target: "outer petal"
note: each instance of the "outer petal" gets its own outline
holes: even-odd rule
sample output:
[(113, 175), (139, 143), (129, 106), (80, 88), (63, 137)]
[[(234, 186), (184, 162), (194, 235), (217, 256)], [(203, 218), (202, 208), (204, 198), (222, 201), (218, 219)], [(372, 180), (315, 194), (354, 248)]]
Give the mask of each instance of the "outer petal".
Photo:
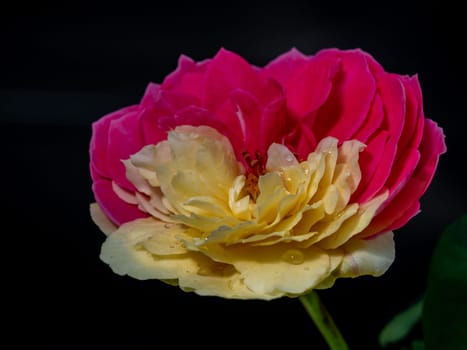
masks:
[(418, 201), (429, 185), (434, 175), (440, 155), (446, 151), (446, 147), (444, 141), (444, 137), (442, 129), (438, 127), (436, 123), (428, 119), (425, 123), (424, 132), (420, 150), (420, 161), (413, 175), (407, 183), (387, 206), (374, 219), (371, 225), (362, 234), (362, 236), (370, 236), (379, 232), (389, 230), (394, 230), (404, 225), (418, 210)]
[(97, 180), (101, 177), (110, 177), (110, 171), (107, 162), (107, 157), (108, 135), (111, 122), (124, 116), (129, 113), (133, 113), (139, 109), (139, 106), (135, 105), (120, 109), (103, 117), (92, 124), (92, 128), (93, 136), (90, 143), (91, 173), (93, 180)]
[[(390, 74), (382, 74), (377, 76), (377, 88), (382, 100), (385, 113), (383, 122), (381, 135), (386, 132), (387, 138), (382, 149), (380, 142), (375, 144), (369, 142), (361, 161), (362, 179), (359, 190), (354, 195), (352, 199), (361, 203), (371, 198), (379, 193), (384, 188), (393, 168), (396, 155), (398, 142), (404, 125), (405, 109), (405, 92), (402, 84), (398, 76)], [(380, 157), (378, 163), (370, 161)], [(378, 164), (372, 168), (371, 164)]]
[(288, 108), (293, 115), (300, 119), (317, 110), (325, 102), (328, 97), (332, 87), (332, 81), (338, 69), (338, 62), (336, 60), (325, 57), (316, 56), (311, 59), (298, 70), (296, 70), (294, 75), (290, 78), (285, 86), (285, 90)]
[(292, 48), (291, 50), (279, 56), (265, 66), (262, 72), (266, 75), (274, 79), (279, 82), (283, 86), (287, 86), (289, 78), (294, 75), (296, 71), (300, 70), (309, 58), (295, 48)]
[(202, 93), (202, 106), (212, 111), (216, 111), (228, 97), (233, 90), (240, 89), (247, 91), (257, 97), (263, 104), (277, 99), (282, 93), (279, 85), (273, 81), (266, 79), (246, 61), (241, 57), (222, 48), (213, 59), (208, 68), (204, 77)]
[(161, 87), (165, 90), (170, 90), (174, 92), (188, 95), (195, 96), (199, 99), (201, 96), (201, 86), (205, 71), (209, 67), (211, 60), (206, 60), (199, 62), (195, 62), (187, 56), (181, 55), (178, 62), (178, 66), (176, 70), (165, 78)]
[(366, 56), (359, 50), (350, 51), (328, 50), (319, 52), (316, 58), (323, 57), (330, 61), (339, 62), (339, 69), (332, 81), (332, 88), (326, 102), (322, 105), (317, 113), (310, 121), (314, 132), (319, 140), (327, 136), (332, 136), (337, 137), (341, 141), (349, 139), (359, 128), (364, 123), (369, 111), (376, 92), (376, 85), (375, 80), (367, 64)]
[(125, 189), (133, 191), (135, 190), (134, 186), (129, 182), (125, 175), (125, 168), (121, 160), (128, 159), (133, 154), (142, 148), (145, 144), (142, 131), (140, 127), (140, 111), (135, 111), (130, 113), (129, 113), (118, 119), (112, 120), (109, 127), (107, 150), (107, 163), (112, 179), (120, 186)]

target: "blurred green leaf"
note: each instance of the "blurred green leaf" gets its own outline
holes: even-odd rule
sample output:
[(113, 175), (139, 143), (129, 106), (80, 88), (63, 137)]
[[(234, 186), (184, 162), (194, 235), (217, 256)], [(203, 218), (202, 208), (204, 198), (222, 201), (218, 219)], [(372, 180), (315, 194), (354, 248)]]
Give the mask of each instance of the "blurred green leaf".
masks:
[(425, 349), (424, 342), (421, 340), (413, 340), (411, 344), (411, 350), (423, 350)]
[(423, 299), (410, 306), (408, 309), (401, 312), (397, 315), (384, 327), (379, 336), (379, 343), (381, 347), (385, 347), (392, 343), (396, 343), (400, 341), (406, 337), (410, 332), (413, 327), (421, 318), (423, 303)]
[(426, 350), (456, 350), (467, 349), (467, 215), (463, 215), (460, 219), (451, 224), (443, 233), (435, 249), (431, 260), (428, 278), (427, 291), (423, 311), (423, 330)]

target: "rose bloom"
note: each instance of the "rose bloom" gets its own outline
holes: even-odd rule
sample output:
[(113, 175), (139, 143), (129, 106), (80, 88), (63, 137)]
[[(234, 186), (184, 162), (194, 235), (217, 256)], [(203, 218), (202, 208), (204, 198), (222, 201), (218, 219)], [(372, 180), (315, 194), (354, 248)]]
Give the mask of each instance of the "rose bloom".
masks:
[(332, 286), (337, 278), (384, 274), (394, 260), (393, 230), (401, 227), (419, 211), (419, 200), (431, 181), (441, 153), (446, 151), (442, 129), (424, 116), (420, 86), (417, 78), (388, 73), (368, 54), (360, 50), (341, 51), (333, 48), (309, 57), (294, 49), (280, 56), (262, 68), (255, 67), (236, 54), (222, 49), (211, 59), (196, 63), (185, 55), (180, 58), (178, 68), (159, 85), (150, 83), (140, 103), (109, 114), (94, 123), (90, 151), (90, 166), (96, 203), (91, 204), (92, 219), (108, 236), (102, 247), (101, 258), (115, 273), (141, 279), (158, 279), (199, 294), (244, 299), (271, 299), (283, 296), (293, 296)]

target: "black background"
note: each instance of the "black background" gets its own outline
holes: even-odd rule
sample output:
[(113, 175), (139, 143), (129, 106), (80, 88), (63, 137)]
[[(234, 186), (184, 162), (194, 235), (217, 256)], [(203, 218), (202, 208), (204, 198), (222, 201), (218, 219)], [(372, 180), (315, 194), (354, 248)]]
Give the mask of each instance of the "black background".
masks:
[(3, 189), (2, 212), (6, 213), (4, 221), (15, 228), (10, 236), (16, 243), (6, 248), (20, 254), (27, 244), (40, 255), (24, 267), (15, 263), (32, 301), (39, 309), (21, 311), (22, 325), (39, 330), (49, 349), (160, 349), (169, 347), (222, 348), (227, 346), (324, 349), (325, 345), (297, 300), (286, 298), (269, 302), (225, 300), (188, 294), (157, 281), (140, 281), (114, 275), (98, 258), (103, 236), (88, 217), (88, 204), (93, 201), (88, 166), (88, 149), (91, 122), (115, 109), (138, 102), (148, 82), (159, 82), (175, 68), (178, 56), (183, 53), (197, 60), (212, 57), (221, 46), (234, 51), (259, 67), (294, 46), (308, 55), (326, 47), (361, 48), (370, 53), (389, 71), (401, 74), (419, 74), (424, 96), (425, 113), (445, 129), (448, 153), (442, 156), (434, 181), (422, 201), (422, 212), (396, 233), (397, 259), (384, 277), (337, 281), (335, 287), (320, 294), (353, 349), (376, 349), (376, 335), (394, 313), (416, 300), (424, 292), (427, 269), (432, 250), (443, 228), (466, 211), (466, 79), (466, 65), (463, 53), (465, 25), (459, 8), (447, 2), (436, 3), (401, 1), (373, 2), (311, 2), (291, 1), (257, 3), (236, 1), (221, 3), (172, 1), (168, 2), (110, 2), (17, 3), (1, 11), (0, 108)]

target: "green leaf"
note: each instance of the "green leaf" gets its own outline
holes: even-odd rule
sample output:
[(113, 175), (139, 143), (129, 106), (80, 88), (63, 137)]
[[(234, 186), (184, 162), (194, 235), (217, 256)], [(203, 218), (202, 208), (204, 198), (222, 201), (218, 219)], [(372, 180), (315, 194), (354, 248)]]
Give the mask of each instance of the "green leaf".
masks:
[(463, 215), (460, 219), (451, 224), (443, 233), (435, 249), (431, 260), (428, 278), (427, 291), (423, 311), (423, 328), (426, 350), (456, 350), (467, 349), (467, 215)]
[(379, 336), (379, 343), (381, 347), (385, 347), (392, 343), (396, 343), (400, 341), (406, 337), (410, 332), (413, 327), (421, 318), (423, 304), (423, 300), (419, 301), (397, 315), (384, 327)]

